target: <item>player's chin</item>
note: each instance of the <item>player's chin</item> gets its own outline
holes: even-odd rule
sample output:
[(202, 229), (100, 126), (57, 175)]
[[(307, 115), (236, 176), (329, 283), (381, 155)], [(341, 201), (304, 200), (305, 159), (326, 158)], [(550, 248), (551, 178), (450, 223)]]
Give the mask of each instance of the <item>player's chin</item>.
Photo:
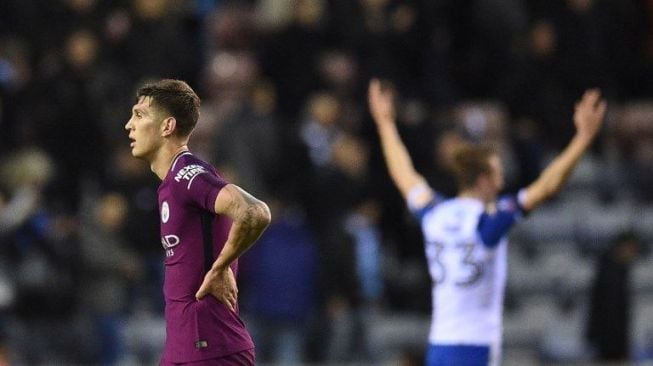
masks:
[(143, 153), (139, 151), (134, 147), (132, 147), (131, 150), (131, 155), (136, 158), (143, 158)]

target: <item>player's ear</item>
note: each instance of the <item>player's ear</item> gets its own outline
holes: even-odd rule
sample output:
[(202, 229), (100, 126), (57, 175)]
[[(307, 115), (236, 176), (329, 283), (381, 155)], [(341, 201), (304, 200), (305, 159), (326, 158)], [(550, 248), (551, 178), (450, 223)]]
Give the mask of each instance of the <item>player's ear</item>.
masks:
[(161, 132), (163, 137), (167, 137), (172, 135), (174, 132), (176, 128), (176, 119), (173, 117), (166, 117), (162, 122), (162, 130)]

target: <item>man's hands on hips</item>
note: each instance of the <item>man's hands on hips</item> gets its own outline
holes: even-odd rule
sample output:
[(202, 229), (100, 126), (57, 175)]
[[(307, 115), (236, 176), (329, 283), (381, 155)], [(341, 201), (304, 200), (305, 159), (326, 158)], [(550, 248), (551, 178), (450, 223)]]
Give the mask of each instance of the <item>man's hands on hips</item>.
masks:
[(225, 270), (221, 270), (211, 269), (205, 276), (203, 282), (195, 295), (197, 300), (199, 300), (209, 294), (213, 296), (219, 301), (226, 305), (230, 310), (235, 311), (237, 300), (238, 290), (235, 277), (230, 267)]

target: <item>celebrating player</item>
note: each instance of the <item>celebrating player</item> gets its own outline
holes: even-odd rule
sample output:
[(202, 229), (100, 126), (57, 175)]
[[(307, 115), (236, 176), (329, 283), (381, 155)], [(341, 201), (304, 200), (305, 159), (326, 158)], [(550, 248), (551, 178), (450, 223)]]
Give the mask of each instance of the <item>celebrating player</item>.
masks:
[(165, 79), (141, 87), (137, 93), (137, 104), (133, 105), (131, 117), (125, 126), (130, 138), (132, 155), (150, 162), (151, 170), (163, 181), (157, 191), (161, 224), (161, 241), (166, 254), (164, 283), (166, 338), (161, 365), (254, 365), (254, 345), (239, 315), (238, 309), (236, 276), (238, 272), (238, 259), (258, 238), (270, 222), (270, 213), (267, 205), (237, 186), (224, 181), (213, 167), (192, 154), (187, 147), (189, 137), (198, 120), (200, 100), (194, 91), (184, 81)]
[(502, 311), (507, 262), (507, 232), (523, 214), (533, 210), (559, 191), (601, 128), (606, 108), (598, 90), (587, 90), (576, 105), (574, 117), (576, 133), (564, 150), (548, 165), (534, 182), (514, 195), (497, 197), (505, 182), (500, 157), (490, 148), (471, 144), (462, 146), (454, 154), (454, 172), (457, 178), (458, 196), (448, 199), (433, 191), (422, 176), (415, 170), (406, 148), (402, 142), (395, 123), (395, 109), (392, 90), (377, 80), (372, 80), (369, 87), (369, 107), (380, 137), (383, 153), (390, 176), (407, 202), (409, 208), (420, 221), (425, 242), (425, 249), (433, 285), (432, 296), (432, 317), (426, 366), (477, 366), (498, 365), (500, 361)]

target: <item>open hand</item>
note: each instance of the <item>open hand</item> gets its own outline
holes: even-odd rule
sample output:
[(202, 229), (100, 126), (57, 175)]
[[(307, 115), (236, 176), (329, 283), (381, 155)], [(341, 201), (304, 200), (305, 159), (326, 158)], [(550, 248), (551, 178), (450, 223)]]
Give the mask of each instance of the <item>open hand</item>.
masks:
[(219, 301), (226, 305), (230, 310), (235, 311), (237, 300), (238, 290), (235, 277), (231, 269), (228, 266), (226, 270), (217, 270), (211, 269), (205, 276), (203, 282), (195, 295), (197, 300), (199, 300), (209, 294), (213, 296)]
[(582, 98), (575, 106), (574, 121), (576, 128), (578, 134), (591, 138), (595, 136), (602, 126), (607, 106), (607, 103), (601, 97), (600, 91), (597, 89), (589, 89), (583, 94)]
[(377, 125), (381, 125), (387, 123), (394, 123), (395, 114), (394, 95), (394, 91), (389, 86), (385, 85), (378, 79), (372, 79), (369, 85), (368, 94), (368, 99), (370, 112)]

